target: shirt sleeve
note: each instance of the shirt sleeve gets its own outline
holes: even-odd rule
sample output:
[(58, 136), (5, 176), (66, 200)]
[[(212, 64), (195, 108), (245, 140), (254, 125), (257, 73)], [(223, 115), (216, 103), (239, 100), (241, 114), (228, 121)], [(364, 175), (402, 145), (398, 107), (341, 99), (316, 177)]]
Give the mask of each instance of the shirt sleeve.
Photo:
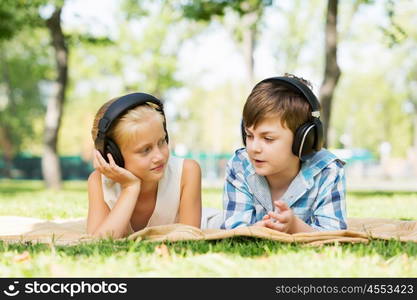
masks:
[(220, 229), (231, 229), (243, 226), (248, 226), (255, 223), (256, 217), (255, 218), (256, 212), (253, 203), (253, 198), (242, 172), (239, 173), (233, 166), (233, 161), (230, 160), (226, 168), (226, 173), (223, 197), (223, 203), (224, 221)]
[(346, 217), (346, 183), (343, 165), (340, 161), (336, 161), (322, 171), (321, 182), (318, 194), (313, 211), (313, 219), (311, 225), (314, 228), (321, 231), (328, 230), (342, 230), (347, 228)]

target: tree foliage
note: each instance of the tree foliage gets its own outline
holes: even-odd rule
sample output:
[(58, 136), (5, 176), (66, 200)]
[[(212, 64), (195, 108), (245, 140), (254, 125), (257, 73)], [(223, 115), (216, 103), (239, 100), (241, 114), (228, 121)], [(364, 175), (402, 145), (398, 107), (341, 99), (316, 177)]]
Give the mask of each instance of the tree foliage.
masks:
[(21, 150), (22, 145), (34, 143), (39, 136), (36, 134), (32, 125), (35, 120), (41, 117), (45, 110), (42, 92), (40, 88), (42, 82), (49, 78), (51, 71), (48, 47), (41, 47), (42, 43), (47, 44), (48, 39), (44, 30), (34, 30), (31, 32), (22, 32), (6, 42), (0, 43), (0, 126), (7, 132), (7, 136), (14, 147), (11, 153), (15, 154)]
[(39, 8), (47, 2), (44, 0), (2, 0), (0, 3), (0, 41), (10, 39), (16, 34), (25, 28), (31, 28), (38, 27), (43, 25), (43, 21), (39, 14)]
[(242, 16), (251, 12), (258, 11), (267, 6), (269, 6), (272, 4), (272, 0), (231, 0), (233, 1), (225, 0), (212, 1), (208, 0), (189, 0), (191, 1), (186, 1), (182, 8), (186, 17), (198, 20), (206, 21), (210, 21), (213, 16), (224, 16), (228, 9), (230, 9), (236, 12), (241, 16)]

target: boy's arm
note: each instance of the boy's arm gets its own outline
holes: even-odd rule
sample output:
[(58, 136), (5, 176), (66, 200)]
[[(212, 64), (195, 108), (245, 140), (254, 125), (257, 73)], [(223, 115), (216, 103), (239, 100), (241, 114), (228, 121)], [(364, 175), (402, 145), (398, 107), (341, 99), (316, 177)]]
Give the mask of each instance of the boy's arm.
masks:
[(237, 174), (230, 161), (227, 166), (223, 197), (223, 207), (224, 221), (220, 229), (230, 229), (242, 226), (248, 226), (255, 223), (255, 209), (253, 205), (253, 195), (250, 193), (249, 188), (242, 174)]
[(347, 228), (346, 219), (346, 204), (345, 200), (346, 194), (346, 184), (345, 175), (342, 163), (336, 160), (335, 163), (323, 170), (322, 179), (317, 197), (315, 202), (316, 204), (313, 210), (313, 217), (311, 226), (319, 230), (341, 230)]
[(274, 204), (279, 212), (271, 211), (263, 217), (262, 221), (258, 222), (256, 225), (270, 228), (282, 232), (293, 233), (329, 230), (337, 230), (346, 229), (345, 186), (345, 180), (343, 166), (340, 162), (336, 162), (324, 170), (321, 177), (319, 186), (320, 186), (318, 194), (315, 200), (314, 207), (312, 207), (313, 213), (313, 219), (311, 225), (306, 223), (293, 213), (293, 212), (284, 201), (275, 201)]

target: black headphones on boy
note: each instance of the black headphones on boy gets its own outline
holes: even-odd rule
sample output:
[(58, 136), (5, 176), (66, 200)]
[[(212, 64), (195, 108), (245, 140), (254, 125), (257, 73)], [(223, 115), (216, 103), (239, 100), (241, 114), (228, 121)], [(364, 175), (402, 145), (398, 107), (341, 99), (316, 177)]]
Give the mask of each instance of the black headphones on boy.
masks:
[(107, 136), (109, 130), (116, 119), (121, 116), (129, 110), (140, 105), (146, 105), (147, 102), (153, 103), (157, 105), (156, 110), (162, 114), (164, 118), (163, 124), (166, 135), (166, 141), (168, 144), (168, 133), (166, 127), (166, 120), (163, 108), (163, 103), (158, 99), (151, 95), (144, 93), (132, 93), (121, 97), (114, 102), (109, 106), (98, 124), (98, 132), (95, 141), (95, 147), (102, 155), (104, 159), (108, 162), (107, 154), (110, 153), (114, 159), (115, 163), (120, 167), (124, 167), (124, 160), (119, 147), (117, 145), (112, 139)]
[[(257, 85), (267, 82), (275, 82), (287, 87), (293, 91), (302, 95), (310, 105), (312, 111), (310, 120), (298, 127), (295, 133), (292, 147), (292, 151), (294, 155), (298, 156), (301, 160), (305, 160), (306, 156), (321, 149), (323, 142), (323, 127), (320, 118), (320, 105), (318, 100), (309, 87), (297, 79), (290, 77), (272, 77), (260, 81)], [(243, 143), (246, 147), (246, 134), (243, 122), (243, 119), (241, 123), (241, 128)]]

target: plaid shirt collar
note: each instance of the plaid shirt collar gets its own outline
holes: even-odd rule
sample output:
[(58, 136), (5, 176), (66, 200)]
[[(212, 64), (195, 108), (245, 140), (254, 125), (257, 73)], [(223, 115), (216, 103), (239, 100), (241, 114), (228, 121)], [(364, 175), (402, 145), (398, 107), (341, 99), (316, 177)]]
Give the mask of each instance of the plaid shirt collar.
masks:
[[(306, 160), (302, 163), (300, 171), (294, 179), (283, 196), (284, 201), (291, 207), (300, 197), (314, 185), (314, 177), (333, 161), (338, 160), (345, 164), (345, 163), (330, 152), (324, 149), (309, 155)], [(249, 163), (245, 171), (249, 185), (254, 188), (253, 189), (254, 198), (268, 211), (274, 211), (272, 200), (268, 182), (265, 177), (257, 174), (252, 164)], [(248, 158), (246, 150), (244, 150), (244, 155)]]

